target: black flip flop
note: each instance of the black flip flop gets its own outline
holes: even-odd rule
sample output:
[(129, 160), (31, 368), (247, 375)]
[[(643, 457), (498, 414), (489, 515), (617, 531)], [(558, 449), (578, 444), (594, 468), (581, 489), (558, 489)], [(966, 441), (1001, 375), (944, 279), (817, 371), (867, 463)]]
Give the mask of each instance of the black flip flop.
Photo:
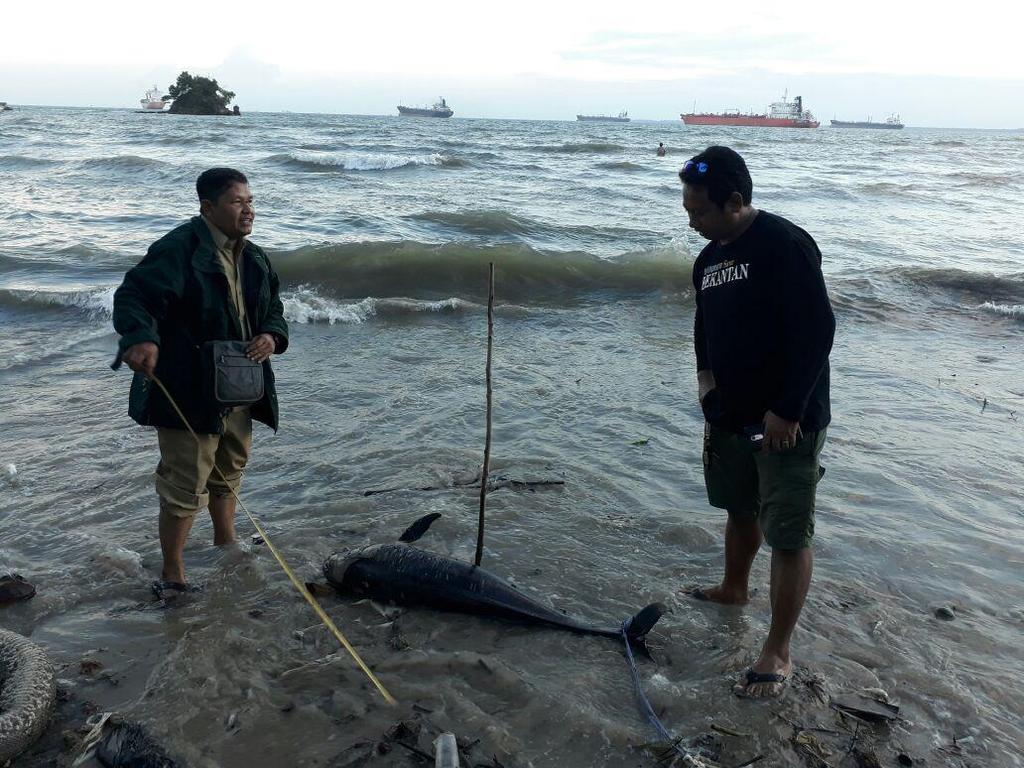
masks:
[[(748, 693), (749, 686), (756, 684), (781, 684), (784, 686), (788, 679), (787, 675), (776, 673), (762, 673), (754, 671), (752, 668), (748, 668), (745, 672), (744, 678), (746, 682), (742, 685), (738, 684), (733, 688), (735, 695), (751, 698), (773, 698), (773, 696), (754, 696)], [(777, 695), (781, 694), (782, 690), (780, 690)]]
[[(158, 580), (153, 582), (151, 589), (157, 599), (160, 600), (179, 595), (200, 592), (202, 588), (185, 583), (165, 580)], [(165, 591), (172, 594), (164, 595)]]

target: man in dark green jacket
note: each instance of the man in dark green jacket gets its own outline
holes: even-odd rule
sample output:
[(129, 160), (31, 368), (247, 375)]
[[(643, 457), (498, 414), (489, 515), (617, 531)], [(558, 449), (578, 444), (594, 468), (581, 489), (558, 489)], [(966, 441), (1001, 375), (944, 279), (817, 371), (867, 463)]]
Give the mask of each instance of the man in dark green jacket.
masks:
[[(196, 180), (201, 213), (151, 245), (144, 259), (128, 272), (114, 296), (113, 324), (120, 336), (119, 354), (135, 373), (130, 392), (129, 415), (140, 424), (157, 427), (161, 459), (155, 474), (160, 503), (159, 529), (163, 561), (161, 579), (155, 587), (158, 594), (187, 590), (183, 561), (183, 550), (196, 513), (208, 505), (213, 521), (215, 546), (234, 543), (235, 497), (251, 446), (252, 418), (278, 429), (278, 404), (269, 356), (284, 352), (289, 342), (279, 294), (279, 280), (263, 250), (246, 239), (251, 233), (255, 214), (247, 179), (240, 171), (213, 167)], [(224, 409), (215, 402), (205, 381), (199, 347), (212, 340), (248, 340), (247, 356), (262, 364), (266, 391), (262, 400), (250, 406)], [(151, 380), (154, 376), (163, 383), (199, 437), (194, 439), (160, 389)]]

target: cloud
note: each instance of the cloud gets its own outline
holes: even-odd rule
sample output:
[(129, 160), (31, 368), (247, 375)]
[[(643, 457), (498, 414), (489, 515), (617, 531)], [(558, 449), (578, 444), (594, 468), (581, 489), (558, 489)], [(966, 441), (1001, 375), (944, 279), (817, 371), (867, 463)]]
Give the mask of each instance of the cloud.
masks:
[(205, 0), (180, 0), (175, 18), (204, 18), (189, 35), (173, 35), (163, 7), (126, 0), (99, 0), (91, 6), (56, 0), (50, 3), (17, 3), (5, 11), (5, 42), (0, 48), (0, 99), (15, 103), (134, 107), (153, 82), (165, 88), (183, 69), (215, 77), (235, 94), (242, 110), (394, 114), (398, 102), (424, 103), (445, 95), (459, 116), (570, 119), (578, 112), (615, 112), (625, 108), (636, 117), (675, 119), (696, 101), (701, 109), (763, 109), (786, 90), (801, 95), (819, 117), (902, 112), (910, 124), (1024, 126), (1024, 104), (1020, 97), (1024, 66), (1017, 38), (1024, 21), (1024, 3), (1002, 7), (993, 0), (973, 0), (970, 14), (921, 13), (915, 6), (883, 0), (859, 0), (854, 4), (831, 4), (813, 0), (730, 0), (727, 13), (717, 5), (638, 8), (613, 0), (576, 1), (520, 0), (516, 5), (484, 6), (472, 0), (394, 1), (385, 8), (363, 4), (327, 5), (309, 0), (289, 0), (286, 13), (240, 13), (232, 6), (212, 6)]
[(583, 46), (560, 53), (566, 60), (584, 60), (650, 66), (669, 66), (681, 60), (687, 61), (712, 62), (717, 66), (740, 69), (744, 60), (774, 58), (791, 58), (795, 52), (806, 51), (802, 58), (816, 58), (814, 40), (806, 35), (789, 32), (769, 35), (750, 29), (736, 28), (698, 35), (684, 32), (664, 33), (622, 33), (605, 31), (594, 34)]
[(809, 36), (792, 32), (767, 35), (748, 29), (737, 28), (698, 36), (684, 33), (668, 33), (648, 34), (605, 32), (595, 34), (581, 46), (560, 52), (565, 74), (583, 79), (661, 80), (721, 77), (740, 74), (751, 69), (781, 73), (801, 73), (826, 70), (837, 71), (853, 67), (855, 62), (821, 57), (820, 46)]

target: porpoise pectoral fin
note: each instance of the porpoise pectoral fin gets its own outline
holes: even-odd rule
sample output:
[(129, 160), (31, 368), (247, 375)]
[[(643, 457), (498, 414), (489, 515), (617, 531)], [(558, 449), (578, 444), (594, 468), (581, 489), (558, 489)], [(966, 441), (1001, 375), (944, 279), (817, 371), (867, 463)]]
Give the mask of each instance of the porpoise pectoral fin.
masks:
[(334, 595), (335, 593), (335, 589), (329, 585), (321, 582), (314, 582), (310, 581), (305, 583), (306, 590), (314, 597), (320, 597)]
[(434, 521), (441, 517), (441, 513), (432, 513), (420, 518), (407, 528), (399, 538), (399, 542), (411, 543), (420, 539), (428, 530)]
[(665, 612), (665, 606), (660, 603), (651, 603), (625, 622), (625, 629), (627, 637), (631, 640), (637, 640), (644, 637), (653, 627)]

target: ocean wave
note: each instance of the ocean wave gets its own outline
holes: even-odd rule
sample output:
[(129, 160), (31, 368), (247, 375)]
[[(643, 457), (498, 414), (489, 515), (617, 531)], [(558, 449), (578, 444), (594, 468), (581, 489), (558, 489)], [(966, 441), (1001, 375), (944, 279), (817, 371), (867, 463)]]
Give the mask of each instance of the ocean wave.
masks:
[(59, 164), (57, 161), (45, 158), (41, 158), (21, 155), (5, 155), (0, 157), (0, 170), (29, 170), (54, 166)]
[(324, 323), (331, 324), (359, 324), (376, 317), (402, 316), (423, 313), (455, 313), (468, 309), (476, 309), (478, 305), (453, 297), (436, 301), (425, 301), (406, 298), (383, 298), (367, 297), (355, 302), (344, 302), (323, 296), (312, 286), (303, 285), (282, 295), (285, 317), (290, 322), (304, 324)]
[(899, 196), (913, 192), (917, 189), (913, 183), (892, 181), (876, 181), (874, 182), (867, 182), (856, 185), (856, 189), (861, 192), (870, 195), (895, 195)]
[(932, 146), (943, 147), (966, 147), (967, 143), (963, 141), (957, 140), (939, 140), (932, 142)]
[(42, 310), (73, 310), (84, 311), (88, 316), (96, 318), (112, 316), (113, 298), (117, 285), (109, 286), (69, 288), (60, 289), (19, 287), (0, 289), (0, 305), (17, 309)]
[(452, 229), (477, 238), (491, 238), (495, 241), (522, 240), (531, 239), (531, 245), (538, 246), (537, 239), (545, 243), (559, 243), (565, 248), (574, 246), (585, 251), (595, 247), (607, 249), (607, 244), (613, 242), (630, 242), (636, 244), (651, 245), (652, 233), (648, 230), (620, 227), (600, 226), (593, 224), (566, 224), (559, 221), (542, 221), (504, 210), (483, 210), (444, 211), (432, 210), (406, 215), (406, 219)]
[(994, 314), (1024, 320), (1024, 304), (1003, 304), (987, 301), (977, 306), (977, 309)]
[[(3, 212), (0, 212), (0, 221), (13, 223), (17, 226), (26, 227), (33, 227), (44, 226), (48, 218), (38, 212), (14, 209)], [(0, 263), (4, 257), (0, 255)]]
[(328, 143), (308, 143), (300, 145), (297, 149), (310, 152), (332, 152), (341, 149), (345, 149), (349, 148), (349, 145), (341, 142), (332, 142)]
[[(320, 294), (314, 286), (301, 285), (281, 294), (286, 319), (290, 322), (300, 323), (359, 324), (375, 317), (392, 317), (428, 313), (456, 313), (470, 309), (478, 309), (480, 305), (454, 297), (434, 301), (400, 297), (394, 298), (367, 297), (353, 302), (340, 301)], [(112, 316), (114, 295), (117, 284), (93, 288), (73, 289), (32, 288), (14, 288), (0, 289), (0, 306), (29, 311), (79, 311), (93, 319), (104, 319)]]
[[(525, 309), (534, 304), (570, 305), (589, 297), (633, 298), (659, 292), (671, 295), (689, 294), (691, 262), (686, 254), (674, 248), (661, 248), (604, 258), (585, 252), (546, 252), (515, 243), (503, 246), (454, 243), (435, 245), (406, 241), (398, 242), (369, 242), (307, 247), (271, 255), (282, 282), (282, 299), (288, 319), (295, 322), (359, 323), (376, 316), (393, 316), (432, 312), (460, 312), (486, 303), (488, 263), (496, 263), (496, 293), (499, 303)], [(10, 283), (0, 290), (0, 307), (26, 312), (76, 311), (92, 318), (110, 318), (113, 307), (113, 296), (118, 284), (92, 285), (66, 282), (59, 284)]]
[(961, 187), (982, 186), (986, 187), (993, 186), (1003, 186), (1015, 183), (1019, 180), (1015, 174), (999, 172), (957, 171), (946, 175), (946, 178)]
[(170, 164), (161, 160), (133, 155), (119, 155), (119, 156), (91, 158), (80, 162), (79, 167), (91, 170), (114, 171), (129, 171), (134, 172), (170, 168)]
[(383, 171), (422, 166), (457, 168), (469, 165), (466, 160), (437, 153), (416, 156), (386, 153), (358, 153), (348, 152), (340, 153), (304, 151), (272, 155), (265, 159), (269, 162), (299, 170), (318, 172), (364, 171)]
[(212, 143), (227, 143), (228, 137), (223, 134), (210, 134), (212, 135), (190, 136), (183, 135), (179, 136), (165, 136), (157, 138), (151, 140), (151, 143), (173, 146), (193, 146)]
[(597, 163), (596, 167), (608, 170), (616, 170), (629, 172), (642, 171), (647, 169), (642, 165), (626, 161), (610, 161), (608, 162)]
[(479, 303), (486, 298), (487, 263), (496, 263), (496, 292), (501, 300), (521, 303), (569, 301), (596, 294), (619, 296), (641, 295), (659, 291), (674, 293), (687, 292), (691, 286), (691, 258), (675, 248), (657, 248), (606, 259), (586, 252), (545, 252), (522, 244), (484, 245), (457, 243), (434, 245), (410, 241), (384, 241), (311, 246), (271, 256), (284, 284), (316, 286), (321, 295), (337, 299), (360, 299), (370, 296), (402, 296), (431, 300), (454, 296)]
[(125, 258), (116, 253), (80, 244), (76, 244), (55, 250), (43, 250), (22, 254), (0, 254), (0, 274), (14, 275), (14, 279), (19, 279), (16, 273), (33, 278), (57, 279), (87, 285), (103, 279), (101, 273), (110, 270), (121, 272), (126, 265)]
[(441, 138), (436, 141), (437, 146), (454, 149), (470, 149), (481, 146), (479, 143), (472, 142), (468, 139), (452, 138)]
[(787, 186), (767, 185), (762, 186), (760, 193), (764, 199), (773, 204), (794, 201), (805, 201), (808, 196), (808, 190), (813, 189), (815, 196), (825, 200), (842, 200), (857, 201), (857, 196), (837, 185), (824, 182), (822, 183), (791, 187)]
[(868, 278), (856, 277), (854, 278), (841, 278), (830, 281), (829, 295), (834, 310), (842, 315), (870, 323), (886, 322), (905, 307), (898, 304), (891, 303), (881, 298), (872, 282)]
[(23, 369), (38, 371), (50, 361), (82, 344), (107, 337), (112, 332), (110, 326), (106, 322), (100, 323), (79, 324), (73, 327), (65, 328), (62, 332), (50, 334), (42, 338), (37, 334), (30, 334), (26, 337), (19, 337), (12, 346), (7, 346), (4, 354), (0, 360), (0, 371), (8, 372)]
[(534, 229), (534, 222), (501, 210), (488, 210), (452, 212), (428, 210), (424, 212), (410, 215), (409, 219), (452, 227), (468, 233), (484, 235), (524, 234)]
[(551, 153), (584, 154), (586, 153), (601, 154), (623, 151), (625, 147), (616, 144), (601, 142), (570, 142), (559, 145), (544, 145), (531, 148), (536, 152)]
[(503, 164), (504, 169), (520, 171), (543, 172), (550, 170), (550, 169), (543, 166), (532, 163), (519, 164), (513, 163), (507, 163)]
[(948, 268), (903, 267), (885, 269), (884, 273), (893, 279), (909, 283), (916, 287), (941, 290), (952, 293), (972, 295), (990, 301), (1017, 303), (1024, 302), (1024, 273), (1005, 275), (999, 275)]
[(132, 146), (182, 146), (186, 147), (212, 143), (225, 143), (229, 140), (226, 134), (211, 134), (207, 135), (187, 134), (161, 135), (151, 133), (135, 134), (130, 138), (123, 139), (122, 144)]

